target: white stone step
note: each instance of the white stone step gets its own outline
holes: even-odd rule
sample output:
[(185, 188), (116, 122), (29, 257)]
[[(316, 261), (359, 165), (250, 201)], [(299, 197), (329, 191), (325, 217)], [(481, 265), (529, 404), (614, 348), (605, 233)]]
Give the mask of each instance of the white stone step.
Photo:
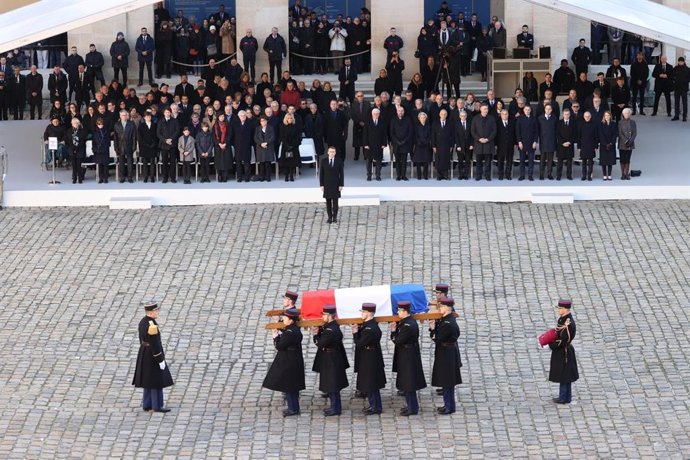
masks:
[(152, 205), (152, 200), (148, 197), (111, 197), (110, 199), (109, 208), (112, 210), (120, 210), (127, 209), (125, 210), (140, 209), (151, 209)]
[(380, 199), (379, 195), (371, 194), (363, 195), (346, 195), (342, 197), (339, 201), (339, 206), (380, 206)]
[(533, 192), (531, 195), (531, 202), (537, 204), (570, 204), (574, 203), (574, 195), (569, 193), (543, 192)]

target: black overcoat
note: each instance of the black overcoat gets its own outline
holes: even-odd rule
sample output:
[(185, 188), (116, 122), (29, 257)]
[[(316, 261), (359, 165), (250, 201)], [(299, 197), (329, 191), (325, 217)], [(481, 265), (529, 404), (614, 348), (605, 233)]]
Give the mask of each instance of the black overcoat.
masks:
[(388, 142), (388, 136), (386, 130), (386, 125), (379, 116), (376, 126), (371, 118), (366, 121), (363, 132), (363, 146), (370, 148), (364, 150), (365, 158), (369, 159), (369, 156), (376, 161), (381, 161), (383, 156), (383, 150)]
[(153, 318), (146, 316), (140, 320), (138, 327), (138, 333), (140, 344), (136, 364), (134, 376), (132, 383), (136, 388), (160, 389), (174, 385), (167, 361), (165, 368), (161, 371), (159, 365), (165, 358), (160, 331), (157, 321)]
[[(471, 124), (471, 131), (474, 142), (474, 153), (476, 156), (481, 155), (493, 155), (495, 152), (495, 140), (497, 129), (495, 117), (488, 115), (484, 117), (480, 115), (473, 117)], [(483, 144), (479, 142), (480, 137), (488, 139), (488, 142)]]
[(455, 132), (453, 123), (449, 120), (445, 120), (445, 125), (443, 128), (439, 119), (434, 122), (432, 129), (432, 147), (436, 149), (437, 161), (437, 169), (441, 171), (446, 171), (450, 169), (450, 164), (452, 156), (452, 152), (455, 141)]
[(328, 199), (341, 198), (341, 193), (339, 187), (344, 187), (344, 168), (342, 159), (337, 157), (333, 159), (333, 167), (330, 166), (330, 159), (326, 156), (321, 159), (321, 162), (319, 172), (319, 186), (324, 187), (323, 194), (324, 198)]
[(462, 383), (460, 368), (462, 365), (457, 342), (459, 335), (459, 328), (456, 320), (452, 313), (438, 320), (435, 329), (431, 331), (431, 337), (435, 343), (435, 356), (432, 374), (432, 386), (445, 388), (454, 386)]
[(76, 129), (76, 136), (74, 135), (75, 129), (71, 128), (66, 132), (65, 139), (65, 143), (69, 148), (70, 157), (78, 158), (84, 160), (86, 157), (86, 149), (87, 131), (81, 127)]
[(432, 147), (431, 143), (432, 139), (432, 133), (431, 124), (428, 119), (424, 125), (417, 121), (414, 122), (415, 131), (414, 142), (414, 150), (412, 156), (413, 161), (416, 163), (430, 163), (432, 160)]
[[(226, 131), (223, 135), (221, 128), (221, 122), (220, 122), (216, 122), (213, 127), (213, 136), (215, 148), (214, 149), (215, 154), (214, 157), (215, 166), (218, 171), (230, 171), (234, 164), (231, 146), (231, 135), (232, 127), (225, 121), (222, 122), (226, 127)], [(226, 144), (226, 148), (221, 148), (219, 144)]]
[(583, 120), (579, 126), (579, 141), (580, 155), (581, 159), (594, 159), (596, 155), (596, 149), (598, 145), (597, 130), (598, 124), (591, 120), (588, 123)]
[[(301, 163), (301, 158), (299, 150), (299, 147), (301, 143), (301, 134), (295, 124), (282, 124), (280, 127), (280, 142), (281, 147), (279, 160), (281, 165), (285, 167), (299, 167)], [(287, 152), (292, 152), (292, 157), (288, 158)]]
[(312, 369), (315, 372), (320, 373), (320, 377), (319, 390), (323, 392), (332, 392), (339, 391), (349, 386), (346, 371), (349, 366), (346, 352), (343, 343), (343, 335), (339, 325), (335, 321), (331, 321), (320, 328), (318, 334), (313, 337), (314, 343), (318, 346)]
[(367, 392), (383, 388), (386, 384), (386, 380), (384, 364), (380, 343), (382, 333), (375, 319), (373, 319), (363, 323), (354, 335), (354, 342), (358, 353), (356, 366), (357, 378), (356, 389), (362, 392)]
[(300, 391), (305, 389), (305, 369), (301, 346), (302, 336), (299, 326), (294, 323), (284, 329), (279, 335), (274, 338), (274, 343), (277, 353), (275, 358), (263, 382), (262, 386), (270, 390), (291, 393)]
[(254, 135), (255, 125), (253, 121), (248, 119), (246, 119), (243, 125), (237, 117), (233, 117), (235, 121), (231, 122), (232, 132), (232, 139), (234, 150), (234, 157), (238, 163), (243, 162), (247, 164), (251, 163), (252, 157), (252, 143)]
[(396, 383), (396, 388), (401, 391), (412, 392), (425, 388), (427, 386), (422, 366), (421, 355), (419, 344), (419, 329), (417, 321), (410, 316), (397, 323), (396, 330), (391, 333), (391, 339), (395, 344), (395, 351), (393, 361), (393, 371), (397, 372)]
[(414, 130), (411, 118), (404, 115), (401, 119), (396, 115), (391, 121), (389, 126), (391, 145), (394, 153), (411, 153), (414, 139)]
[(545, 115), (538, 116), (539, 136), (539, 144), (540, 152), (555, 152), (557, 145), (556, 134), (557, 118), (553, 114), (547, 119)]
[(158, 140), (156, 132), (156, 123), (152, 121), (149, 128), (147, 125), (145, 120), (141, 120), (137, 128), (138, 134), (139, 155), (143, 158), (152, 159), (157, 157), (157, 150)]
[[(570, 120), (569, 120), (567, 127), (564, 120), (559, 120), (557, 127), (557, 157), (567, 159), (574, 157), (574, 144), (576, 140), (576, 125)], [(565, 147), (562, 145), (566, 142), (570, 142), (570, 147)]]
[[(579, 376), (575, 352), (575, 350), (571, 343), (576, 334), (576, 326), (571, 313), (559, 318), (557, 322), (557, 330), (558, 336), (557, 340), (549, 345), (552, 351), (550, 363), (549, 381), (560, 383), (570, 383), (578, 380)], [(570, 320), (569, 325), (565, 327), (567, 320)]]

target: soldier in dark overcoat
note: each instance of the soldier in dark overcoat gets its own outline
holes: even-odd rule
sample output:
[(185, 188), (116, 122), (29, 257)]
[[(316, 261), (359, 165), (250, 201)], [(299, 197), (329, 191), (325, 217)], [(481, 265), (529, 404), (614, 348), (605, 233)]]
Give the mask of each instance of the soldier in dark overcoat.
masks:
[(165, 359), (160, 330), (157, 321), (159, 314), (159, 306), (156, 301), (144, 302), (145, 316), (139, 321), (138, 332), (140, 346), (138, 352), (134, 376), (132, 383), (135, 387), (144, 389), (142, 404), (144, 411), (167, 413), (171, 410), (165, 406), (163, 392), (163, 388), (173, 386), (173, 380), (167, 363)]
[(430, 334), (435, 343), (435, 356), (432, 374), (432, 386), (443, 388), (443, 394), (444, 406), (437, 408), (438, 413), (446, 415), (454, 413), (456, 409), (455, 400), (455, 385), (462, 383), (460, 369), (461, 363), (457, 343), (459, 335), (459, 328), (453, 314), (454, 300), (446, 297), (439, 301), (439, 309), (443, 316), (435, 322), (430, 322)]
[(383, 357), (380, 344), (382, 333), (374, 317), (376, 309), (376, 305), (372, 303), (363, 303), (361, 312), (364, 322), (360, 325), (353, 325), (353, 337), (356, 348), (359, 352), (359, 357), (356, 356), (357, 388), (360, 392), (365, 392), (368, 398), (369, 406), (362, 411), (367, 415), (378, 414), (382, 413), (382, 405), (380, 389), (385, 387), (386, 380)]
[(349, 386), (346, 371), (349, 365), (343, 342), (343, 334), (335, 319), (336, 307), (332, 305), (323, 307), (322, 318), (325, 323), (323, 326), (313, 329), (313, 339), (318, 348), (313, 365), (312, 370), (320, 374), (319, 390), (326, 393), (330, 400), (330, 407), (324, 410), (324, 416), (331, 416), (340, 415), (342, 410), (340, 392), (344, 388)]
[(558, 404), (569, 404), (572, 400), (572, 382), (579, 380), (579, 375), (574, 347), (572, 346), (572, 342), (575, 337), (576, 331), (575, 322), (571, 312), (572, 301), (568, 299), (561, 299), (556, 307), (558, 311), (559, 316), (556, 327), (557, 339), (548, 346), (552, 350), (550, 362), (549, 381), (559, 383), (559, 396), (552, 400)]
[(407, 406), (401, 409), (400, 414), (406, 416), (418, 414), (419, 409), (416, 391), (427, 387), (423, 371), (419, 341), (419, 328), (417, 322), (410, 314), (411, 305), (410, 301), (398, 301), (398, 316), (402, 319), (397, 323), (391, 323), (391, 339), (395, 344), (395, 352), (393, 362), (393, 371), (397, 372), (396, 385), (397, 389), (403, 391), (406, 399)]

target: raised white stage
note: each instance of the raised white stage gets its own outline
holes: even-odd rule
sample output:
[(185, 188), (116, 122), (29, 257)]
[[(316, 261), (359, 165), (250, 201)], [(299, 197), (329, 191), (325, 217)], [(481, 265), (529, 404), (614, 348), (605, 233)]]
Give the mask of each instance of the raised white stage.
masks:
[[(583, 200), (658, 199), (690, 199), (690, 155), (687, 148), (690, 143), (690, 124), (681, 122), (672, 122), (665, 115), (656, 117), (636, 117), (639, 132), (632, 160), (632, 169), (641, 169), (643, 176), (620, 182), (620, 170), (614, 166), (613, 181), (603, 183), (599, 166), (595, 164), (595, 177), (593, 182), (580, 182), (580, 166), (574, 166), (574, 181), (498, 181), (495, 176), (491, 182), (418, 180), (413, 178), (408, 182), (398, 182), (390, 178), (390, 168), (384, 169), (382, 182), (366, 182), (364, 161), (353, 162), (349, 139), (342, 205), (374, 205), (382, 201), (402, 201), (569, 202)], [(0, 144), (5, 146), (9, 154), (9, 169), (4, 186), (3, 207), (110, 206), (117, 208), (144, 208), (149, 206), (266, 203), (302, 203), (323, 202), (314, 169), (305, 168), (292, 184), (282, 181), (243, 183), (235, 182), (185, 185), (181, 183), (116, 183), (112, 170), (109, 184), (98, 184), (93, 170), (87, 171), (85, 183), (72, 185), (70, 170), (58, 168), (55, 176), (62, 184), (50, 185), (51, 173), (40, 168), (40, 138), (47, 123), (43, 121), (14, 121), (0, 122)]]

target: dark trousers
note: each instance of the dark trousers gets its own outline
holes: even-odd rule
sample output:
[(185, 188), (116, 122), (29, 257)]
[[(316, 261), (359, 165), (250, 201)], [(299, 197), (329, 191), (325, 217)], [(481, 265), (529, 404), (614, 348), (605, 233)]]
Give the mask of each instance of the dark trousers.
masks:
[(552, 180), (553, 176), (552, 173), (554, 152), (541, 152), (540, 165), (540, 179), (544, 179), (546, 172), (546, 177)]
[(680, 106), (682, 101), (683, 111), (683, 118), (687, 120), (688, 110), (688, 93), (686, 89), (686, 91), (674, 90), (675, 117), (680, 117)]
[(572, 400), (572, 383), (563, 383), (559, 384), (559, 394), (558, 399), (564, 402), (570, 403)]
[(395, 151), (395, 164), (396, 174), (398, 178), (406, 178), (407, 170), (407, 160), (408, 152)]
[(183, 161), (182, 164), (183, 179), (186, 183), (191, 181), (192, 169), (192, 162), (190, 161)]
[(15, 101), (12, 106), (13, 110), (13, 116), (15, 120), (23, 119), (25, 106), (25, 102), (22, 100), (20, 101)]
[(535, 155), (535, 151), (529, 146), (519, 152), (520, 154), (520, 177), (523, 178), (525, 177), (525, 169), (527, 168), (528, 177), (531, 178), (533, 177), (534, 162)]
[[(314, 65), (314, 60), (310, 58), (302, 58), (302, 68), (304, 75), (308, 75), (312, 74)], [(313, 53), (306, 54), (309, 52), (305, 52), (304, 54), (306, 55), (313, 56)]]
[(593, 170), (594, 159), (593, 158), (590, 158), (586, 159), (582, 159), (582, 179), (586, 179), (592, 176)]
[(161, 149), (162, 169), (163, 180), (167, 180), (170, 179), (175, 181), (177, 176), (177, 151), (172, 149)]
[(671, 103), (670, 90), (666, 89), (664, 90), (655, 92), (655, 96), (653, 109), (653, 113), (656, 114), (658, 110), (658, 106), (662, 95), (666, 96), (665, 97), (667, 114), (670, 116), (671, 115), (672, 107)]
[(287, 402), (288, 410), (298, 412), (300, 411), (299, 398), (299, 392), (291, 392), (289, 393), (285, 393), (285, 397)]
[(504, 177), (511, 178), (512, 176), (512, 170), (514, 151), (514, 147), (510, 146), (506, 151), (503, 149), (498, 149), (497, 152), (498, 167), (497, 165), (499, 179)]
[(241, 180), (249, 182), (251, 179), (251, 165), (249, 161), (239, 161), (238, 159), (237, 166), (237, 170), (238, 180)]
[(606, 165), (602, 166), (602, 172), (605, 177), (608, 176), (610, 176), (612, 173), (612, 165)]
[(267, 181), (271, 181), (271, 162), (262, 162), (260, 163), (259, 164), (259, 176), (262, 180)]
[(373, 411), (378, 412), (382, 412), (382, 402), (381, 398), (380, 391), (381, 390), (377, 389), (368, 392), (367, 395), (369, 406)]
[(149, 84), (153, 83), (154, 79), (153, 81), (152, 65), (151, 61), (139, 61), (139, 84), (143, 84), (143, 79), (144, 67), (146, 67), (148, 76)]
[(30, 118), (31, 120), (35, 119), (35, 112), (37, 112), (37, 118), (41, 120), (42, 112), (42, 98), (40, 95), (35, 97), (29, 97), (29, 104)]
[(278, 60), (276, 61), (269, 61), (269, 76), (271, 84), (275, 82), (274, 78), (277, 72), (277, 76), (279, 80), (280, 79), (282, 75), (282, 61)]
[(557, 179), (561, 179), (564, 164), (565, 162), (566, 170), (566, 176), (568, 179), (572, 179), (572, 173), (573, 159), (572, 157), (566, 158), (559, 157), (557, 163), (556, 173)]
[(443, 387), (443, 395), (444, 407), (449, 410), (455, 412), (456, 410), (455, 396), (455, 392), (454, 387)]
[(114, 79), (118, 81), (118, 76), (120, 71), (122, 74), (122, 81), (123, 85), (127, 85), (127, 68), (125, 67), (119, 68), (121, 67), (115, 67), (113, 68), (114, 72)]
[(353, 147), (354, 149), (354, 159), (355, 161), (359, 160), (361, 149), (360, 147)]
[(421, 178), (428, 179), (429, 177), (429, 165), (428, 161), (423, 163), (416, 163), (416, 167), (417, 177), (419, 179), (423, 179)]
[(256, 81), (255, 74), (255, 70), (256, 56), (249, 56), (245, 54), (243, 54), (243, 60), (244, 70), (248, 72), (249, 72), (252, 81)]
[(107, 161), (106, 163), (97, 165), (99, 176), (99, 181), (107, 181), (109, 176), (109, 167)]
[(144, 178), (150, 178), (155, 181), (155, 172), (157, 165), (156, 166), (157, 159), (154, 157), (142, 157), (142, 172)]
[(326, 202), (327, 214), (329, 218), (337, 218), (338, 212), (338, 198), (326, 198)]
[(491, 180), (491, 171), (492, 155), (488, 154), (477, 154), (476, 158), (475, 179), (479, 179), (483, 176), (486, 180)]
[(458, 171), (459, 179), (469, 179), (472, 165), (472, 155), (473, 151), (466, 147), (457, 153), (458, 157)]
[(408, 412), (411, 414), (417, 414), (419, 410), (418, 400), (417, 397), (417, 393), (413, 391), (414, 392), (405, 392), (405, 396)]
[(338, 414), (340, 414), (342, 410), (341, 397), (339, 390), (334, 392), (330, 392), (329, 391), (328, 396), (330, 400), (330, 406), (331, 410)]
[[(368, 178), (372, 178), (372, 173), (373, 159), (370, 155), (367, 159), (366, 169), (367, 177)], [(382, 161), (378, 160), (376, 162), (375, 171), (376, 177), (379, 178), (381, 177), (381, 173)]]
[(133, 169), (133, 154), (126, 154), (117, 156), (118, 161), (119, 175), (119, 179), (122, 181), (126, 179), (133, 179), (135, 176)]
[(5, 96), (0, 96), (0, 120), (8, 120), (9, 100), (8, 101), (9, 98)]
[(200, 170), (201, 180), (205, 181), (209, 180), (210, 162), (210, 157), (206, 157), (200, 156), (199, 159)]
[(638, 106), (636, 106), (637, 102), (638, 95), (639, 93), (639, 111), (643, 113), (644, 107), (644, 99), (646, 88), (646, 82), (644, 82), (640, 85), (634, 83), (632, 86), (632, 108), (634, 112)]
[(144, 388), (143, 393), (142, 406), (144, 410), (158, 410), (164, 408), (164, 402), (163, 389), (152, 389)]
[(71, 161), (72, 163), (72, 181), (78, 181), (76, 180), (82, 181), (84, 177), (84, 170), (82, 167), (82, 158), (77, 155), (72, 155)]

